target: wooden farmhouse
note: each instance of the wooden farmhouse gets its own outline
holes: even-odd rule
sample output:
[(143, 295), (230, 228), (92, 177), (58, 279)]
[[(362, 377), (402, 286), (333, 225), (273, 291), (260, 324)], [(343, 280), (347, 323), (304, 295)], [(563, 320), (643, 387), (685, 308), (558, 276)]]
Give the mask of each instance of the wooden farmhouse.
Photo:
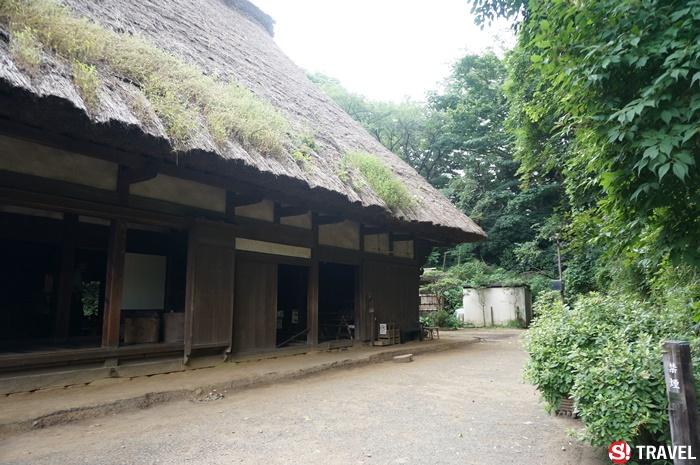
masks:
[(0, 9), (0, 373), (70, 365), (75, 367), (114, 366), (136, 360), (183, 356), (186, 364), (202, 355), (234, 355), (278, 350), (291, 345), (315, 345), (343, 338), (368, 342), (383, 322), (393, 324), (403, 341), (418, 338), (419, 279), (422, 264), (434, 246), (481, 240), (485, 233), (400, 158), (388, 151), (317, 88), (274, 43), (271, 19), (246, 0), (99, 1), (55, 0), (9, 0)]

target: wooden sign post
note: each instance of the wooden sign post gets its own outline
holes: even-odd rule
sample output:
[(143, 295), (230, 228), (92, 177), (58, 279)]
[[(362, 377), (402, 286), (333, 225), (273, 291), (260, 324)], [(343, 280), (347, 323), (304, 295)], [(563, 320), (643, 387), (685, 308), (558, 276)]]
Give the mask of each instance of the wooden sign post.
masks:
[[(698, 408), (692, 369), (690, 346), (688, 342), (676, 341), (668, 341), (664, 345), (663, 363), (669, 403), (669, 416), (672, 444), (676, 446), (690, 446), (694, 456), (700, 453), (700, 434), (698, 418)], [(674, 465), (683, 465), (695, 463), (695, 460), (683, 459), (674, 459)]]

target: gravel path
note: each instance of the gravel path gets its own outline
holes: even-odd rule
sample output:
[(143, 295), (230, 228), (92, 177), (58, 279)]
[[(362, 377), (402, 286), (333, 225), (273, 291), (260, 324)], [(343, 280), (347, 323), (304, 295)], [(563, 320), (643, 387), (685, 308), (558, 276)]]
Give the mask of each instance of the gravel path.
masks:
[(484, 333), (485, 341), (457, 350), (421, 356), (406, 364), (386, 363), (353, 369), (333, 371), (312, 378), (240, 392), (209, 402), (178, 402), (143, 410), (11, 436), (0, 441), (0, 464), (68, 464), (72, 465), (181, 464), (400, 464), (593, 465), (604, 463), (587, 447), (576, 444), (567, 435), (567, 430), (579, 426), (575, 421), (549, 416), (543, 411), (534, 388), (522, 382), (521, 371), (525, 357), (515, 331), (496, 334)]

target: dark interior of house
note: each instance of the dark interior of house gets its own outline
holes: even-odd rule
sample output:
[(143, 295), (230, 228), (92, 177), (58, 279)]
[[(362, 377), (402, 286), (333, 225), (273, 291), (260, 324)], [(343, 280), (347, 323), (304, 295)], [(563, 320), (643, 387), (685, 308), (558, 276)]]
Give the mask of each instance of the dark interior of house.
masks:
[(355, 324), (355, 274), (356, 268), (352, 266), (333, 263), (321, 263), (319, 269), (319, 308), (318, 312), (319, 324), (319, 342), (342, 339), (353, 339)]
[[(0, 212), (0, 297), (0, 351), (20, 351), (99, 346), (101, 338), (108, 234), (108, 226), (80, 220), (77, 216), (23, 209)], [(72, 238), (66, 243), (65, 237)]]
[[(68, 214), (3, 206), (0, 219), (0, 352), (17, 352), (88, 347), (98, 347), (101, 342), (105, 295), (109, 225), (109, 221)], [(137, 283), (124, 289), (124, 303), (132, 303), (131, 309), (122, 308), (121, 342), (125, 344), (152, 342), (177, 342), (183, 339), (187, 248), (187, 235), (182, 232), (129, 229), (127, 236), (127, 272), (142, 273), (148, 280), (139, 275), (125, 276), (125, 282)], [(145, 308), (134, 308), (140, 301), (146, 302)], [(162, 289), (153, 289), (153, 283)]]
[(306, 344), (308, 327), (307, 322), (307, 313), (308, 267), (280, 264), (278, 270), (277, 321), (277, 330), (276, 343), (278, 347)]

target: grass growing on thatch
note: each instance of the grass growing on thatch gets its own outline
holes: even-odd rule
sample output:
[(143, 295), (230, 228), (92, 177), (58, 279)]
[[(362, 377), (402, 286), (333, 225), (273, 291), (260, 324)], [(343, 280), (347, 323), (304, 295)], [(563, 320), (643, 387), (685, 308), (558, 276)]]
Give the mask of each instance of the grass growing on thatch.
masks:
[(33, 30), (26, 26), (25, 28), (18, 30), (13, 33), (10, 50), (16, 61), (24, 68), (32, 72), (36, 71), (39, 67), (41, 63), (41, 57), (42, 47)]
[[(203, 125), (220, 146), (233, 137), (248, 148), (254, 148), (263, 154), (282, 154), (288, 125), (284, 117), (269, 104), (234, 82), (221, 82), (204, 74), (198, 69), (142, 39), (112, 32), (86, 19), (73, 16), (69, 10), (52, 0), (2, 0), (0, 4), (0, 21), (9, 25), (17, 50), (13, 52), (23, 61), (39, 63), (35, 58), (45, 48), (71, 62), (79, 62), (87, 66), (105, 68), (138, 86), (150, 102), (153, 109), (165, 126), (172, 143), (176, 149), (185, 149)], [(90, 77), (86, 67), (77, 73), (82, 74), (79, 79)], [(92, 78), (82, 83), (92, 86)], [(83, 90), (76, 81), (82, 95)]]
[(291, 154), (293, 160), (303, 169), (308, 170), (312, 157), (312, 153), (317, 153), (318, 147), (313, 136), (309, 134), (304, 134), (294, 145), (294, 150)]
[(407, 189), (385, 163), (375, 156), (369, 153), (356, 151), (345, 154), (341, 162), (341, 167), (338, 175), (346, 184), (350, 178), (350, 169), (354, 169), (358, 171), (371, 189), (379, 196), (392, 211), (399, 209), (403, 210), (409, 208), (415, 204), (414, 200), (410, 195)]
[(100, 83), (96, 68), (91, 65), (85, 64), (76, 60), (73, 62), (72, 69), (72, 79), (88, 109), (93, 110), (98, 106), (99, 102), (98, 90)]

